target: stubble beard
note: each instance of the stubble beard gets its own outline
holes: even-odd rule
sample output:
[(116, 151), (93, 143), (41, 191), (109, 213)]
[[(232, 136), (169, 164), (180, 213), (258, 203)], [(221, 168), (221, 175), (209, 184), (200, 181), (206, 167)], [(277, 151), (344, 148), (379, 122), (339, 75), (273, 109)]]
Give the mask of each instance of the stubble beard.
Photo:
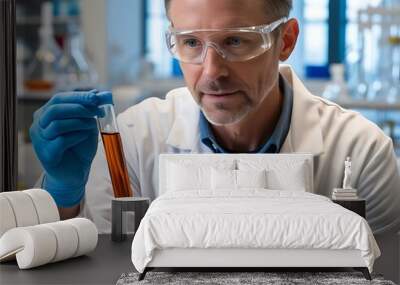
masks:
[[(214, 105), (215, 112), (222, 112), (226, 113), (220, 119), (216, 118), (211, 114), (207, 112), (202, 104), (200, 102), (200, 107), (207, 121), (213, 125), (218, 126), (222, 126), (227, 125), (234, 124), (238, 123), (248, 115), (251, 109), (251, 104), (246, 99), (245, 105), (238, 111), (233, 111), (228, 108), (222, 103), (218, 103)], [(221, 117), (219, 116), (214, 116), (217, 117)]]

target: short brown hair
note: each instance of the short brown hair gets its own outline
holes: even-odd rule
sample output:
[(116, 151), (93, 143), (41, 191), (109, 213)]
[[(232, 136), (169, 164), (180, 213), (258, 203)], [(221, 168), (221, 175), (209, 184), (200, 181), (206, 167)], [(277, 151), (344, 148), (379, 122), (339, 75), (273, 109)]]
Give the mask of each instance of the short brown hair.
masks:
[[(292, 8), (293, 4), (293, 0), (265, 0), (266, 8), (267, 15), (270, 15), (277, 18), (277, 19), (283, 17), (288, 17)], [(168, 14), (169, 7), (172, 0), (165, 0), (165, 5), (167, 13)]]

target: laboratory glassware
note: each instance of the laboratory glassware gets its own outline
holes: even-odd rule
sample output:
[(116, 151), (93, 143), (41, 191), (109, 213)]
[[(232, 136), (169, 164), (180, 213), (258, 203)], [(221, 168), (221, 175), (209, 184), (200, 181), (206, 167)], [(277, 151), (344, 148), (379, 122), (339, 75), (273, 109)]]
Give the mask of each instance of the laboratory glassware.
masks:
[(323, 97), (328, 99), (329, 100), (337, 100), (341, 102), (349, 100), (347, 87), (344, 76), (345, 71), (344, 69), (344, 65), (342, 64), (331, 64), (330, 67), (330, 71), (332, 80), (327, 86), (323, 93)]
[(388, 38), (388, 42), (391, 52), (391, 65), (389, 68), (390, 88), (388, 92), (388, 103), (394, 103), (400, 100), (400, 42), (400, 19), (398, 22), (393, 26), (391, 30), (391, 34)]
[(50, 92), (55, 88), (56, 72), (58, 69), (58, 64), (62, 54), (60, 49), (54, 39), (54, 36), (52, 24), (53, 19), (52, 10), (52, 2), (46, 2), (42, 4), (41, 13), (41, 26), (39, 30), (40, 45), (38, 50), (36, 52), (33, 61), (29, 64), (26, 78), (24, 84), (25, 89), (29, 91), (39, 91)]
[(353, 95), (356, 99), (365, 100), (367, 99), (368, 89), (368, 85), (366, 77), (367, 74), (366, 69), (367, 63), (367, 59), (365, 55), (366, 54), (365, 49), (366, 51), (367, 40), (366, 33), (369, 27), (369, 24), (362, 21), (363, 13), (362, 11), (359, 11), (357, 15), (358, 23), (358, 46), (359, 44), (358, 52), (358, 56), (356, 64), (356, 72), (355, 74), (356, 78), (354, 94)]
[(59, 90), (67, 90), (79, 88), (80, 89), (90, 89), (95, 86), (97, 79), (97, 74), (89, 62), (83, 50), (82, 32), (81, 34), (76, 23), (72, 22), (68, 26), (69, 33), (64, 53), (60, 60), (57, 81), (57, 86)]
[(108, 166), (113, 188), (114, 195), (116, 198), (125, 197), (131, 197), (133, 196), (128, 173), (126, 165), (122, 142), (117, 123), (113, 103), (112, 105), (112, 100), (107, 100), (99, 106), (104, 112), (104, 118), (97, 117), (98, 125), (100, 131)]

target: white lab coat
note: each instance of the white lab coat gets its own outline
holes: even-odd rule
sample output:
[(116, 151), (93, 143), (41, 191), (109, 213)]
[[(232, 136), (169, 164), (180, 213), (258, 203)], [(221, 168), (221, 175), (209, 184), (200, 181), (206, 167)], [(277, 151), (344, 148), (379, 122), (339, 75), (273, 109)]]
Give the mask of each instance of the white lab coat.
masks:
[[(377, 126), (356, 112), (344, 109), (337, 105), (322, 98), (311, 95), (289, 66), (281, 66), (280, 71), (292, 87), (294, 94), (293, 108), (290, 129), (281, 151), (282, 153), (305, 152), (314, 153), (314, 191), (318, 194), (330, 196), (332, 189), (342, 185), (344, 169), (344, 162), (347, 156), (352, 157), (352, 186), (358, 189), (358, 195), (367, 200), (367, 219), (375, 233), (392, 229), (399, 222), (400, 212), (400, 179), (391, 139), (386, 136)], [(199, 108), (186, 87), (169, 91), (165, 100), (150, 98), (137, 105), (133, 106), (118, 116), (118, 122), (123, 143), (127, 166), (134, 194), (155, 199), (158, 195), (158, 157), (160, 153), (207, 153), (211, 151), (201, 143), (199, 137)], [(81, 214), (90, 218), (94, 221), (100, 232), (110, 232), (111, 204), (113, 193), (102, 143), (100, 142), (92, 167), (86, 189), (86, 194), (81, 206)]]

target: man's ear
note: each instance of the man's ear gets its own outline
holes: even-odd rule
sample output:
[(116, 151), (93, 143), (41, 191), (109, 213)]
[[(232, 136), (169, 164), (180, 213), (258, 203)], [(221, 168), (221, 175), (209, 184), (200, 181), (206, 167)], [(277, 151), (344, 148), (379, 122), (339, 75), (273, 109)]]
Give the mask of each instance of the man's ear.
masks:
[(299, 33), (299, 28), (298, 21), (295, 19), (289, 19), (285, 24), (282, 29), (281, 34), (281, 48), (279, 57), (280, 61), (284, 61), (288, 59), (295, 47)]

